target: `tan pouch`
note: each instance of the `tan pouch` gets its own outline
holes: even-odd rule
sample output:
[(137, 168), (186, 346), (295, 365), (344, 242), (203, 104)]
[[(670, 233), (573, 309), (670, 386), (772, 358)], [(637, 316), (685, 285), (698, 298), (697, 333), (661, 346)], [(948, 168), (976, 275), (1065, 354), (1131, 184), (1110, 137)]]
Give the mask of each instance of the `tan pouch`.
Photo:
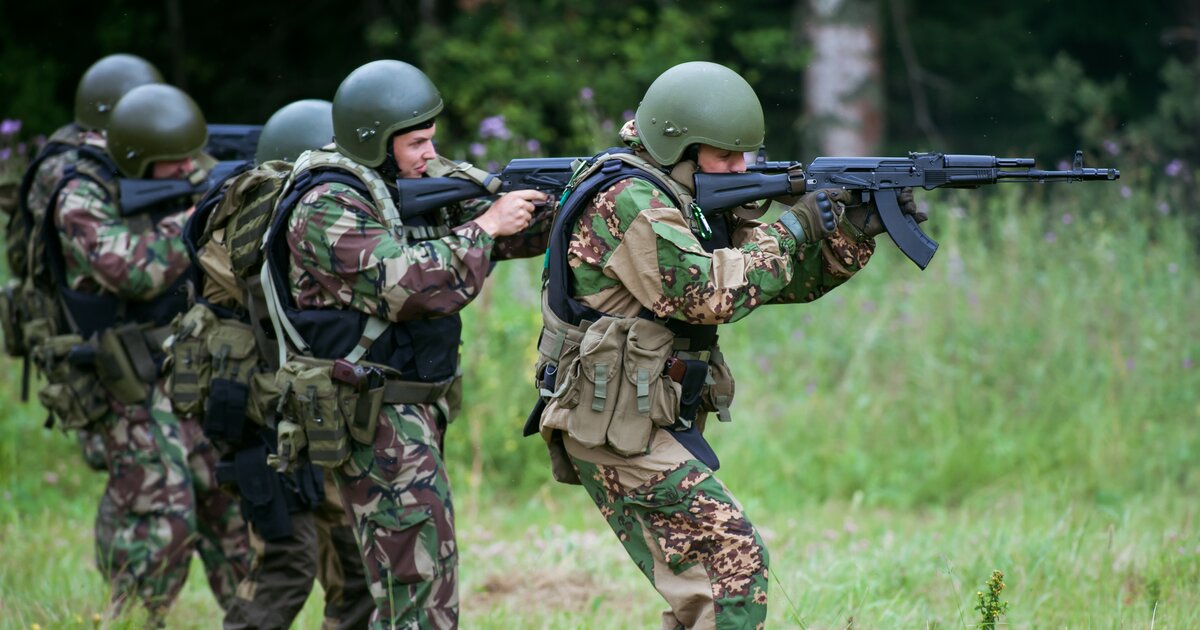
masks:
[(61, 335), (44, 339), (33, 355), (34, 362), (46, 377), (46, 383), (38, 392), (38, 399), (48, 411), (57, 418), (63, 430), (79, 429), (102, 417), (109, 409), (106, 393), (94, 370), (95, 356), (97, 352), (94, 344), (85, 343), (79, 335)]
[(665, 326), (646, 319), (635, 319), (629, 327), (625, 342), (623, 363), (617, 407), (607, 431), (607, 442), (614, 451), (623, 455), (634, 455), (644, 453), (649, 445), (653, 425), (669, 426), (675, 422), (679, 405), (679, 385), (663, 375), (663, 367), (672, 350), (674, 335)]
[(701, 404), (701, 410), (718, 413), (718, 421), (725, 422), (731, 421), (730, 407), (733, 402), (735, 391), (735, 382), (731, 371), (722, 354), (718, 349), (714, 348), (710, 360), (708, 381), (702, 393)]
[(604, 317), (589, 327), (580, 344), (577, 368), (568, 365), (568, 377), (574, 381), (565, 385), (575, 391), (564, 391), (565, 396), (577, 400), (567, 419), (567, 430), (570, 436), (588, 448), (606, 444), (609, 425), (620, 403), (618, 397), (621, 386), (622, 359), (629, 324), (628, 320)]

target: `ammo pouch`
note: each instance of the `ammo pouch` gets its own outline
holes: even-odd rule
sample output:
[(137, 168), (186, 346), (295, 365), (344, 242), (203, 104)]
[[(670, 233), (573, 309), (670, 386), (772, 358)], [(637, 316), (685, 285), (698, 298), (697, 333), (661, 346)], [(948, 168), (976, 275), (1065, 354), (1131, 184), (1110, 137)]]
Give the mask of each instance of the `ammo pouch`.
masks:
[(207, 437), (229, 444), (241, 444), (248, 429), (245, 420), (249, 418), (260, 425), (265, 425), (277, 402), (273, 374), (261, 371), (262, 359), (257, 347), (254, 332), (250, 325), (234, 319), (220, 319), (204, 304), (196, 304), (188, 312), (177, 317), (172, 324), (175, 334), (168, 350), (168, 368), (167, 390), (176, 413), (203, 415), (203, 428)]
[(352, 363), (344, 359), (333, 360), (291, 356), (275, 375), (275, 387), (280, 393), (278, 408), (281, 419), (278, 429), (280, 470), (286, 472), (306, 443), (309, 461), (322, 467), (335, 468), (346, 462), (350, 455), (350, 440), (366, 445), (373, 445), (379, 416), (385, 404), (454, 404), (454, 394), (461, 385), (458, 377), (431, 383), (400, 380), (398, 372), (386, 366), (367, 362)]
[(96, 371), (98, 351), (95, 342), (86, 342), (78, 335), (58, 335), (41, 340), (32, 356), (34, 363), (45, 376), (46, 384), (38, 392), (38, 397), (43, 406), (58, 420), (63, 430), (79, 429), (102, 417), (109, 409), (108, 401)]
[(643, 454), (648, 447), (653, 426), (669, 427), (675, 424), (679, 410), (681, 385), (664, 375), (664, 365), (672, 353), (673, 333), (661, 324), (646, 319), (604, 317), (588, 327), (578, 346), (564, 344), (556, 369), (554, 389), (543, 413), (543, 427), (565, 430), (571, 437), (589, 448), (607, 444), (615, 452), (628, 456)]
[[(364, 444), (372, 444), (383, 397), (382, 378), (377, 387), (362, 390), (348, 383), (334, 379), (333, 372), (336, 361), (297, 356), (292, 356), (275, 375), (275, 386), (281, 393), (279, 407), (283, 420), (292, 423), (303, 431), (308, 447), (309, 461), (322, 467), (333, 468), (340, 466), (349, 459), (351, 437)], [(281, 448), (281, 458), (290, 450)]]

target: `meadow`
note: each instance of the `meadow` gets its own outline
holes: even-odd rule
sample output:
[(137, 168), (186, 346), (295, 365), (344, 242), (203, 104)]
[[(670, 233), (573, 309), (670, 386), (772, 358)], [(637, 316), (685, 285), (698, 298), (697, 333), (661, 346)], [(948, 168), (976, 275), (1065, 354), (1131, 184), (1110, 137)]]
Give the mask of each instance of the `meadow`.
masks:
[[(1117, 183), (922, 194), (933, 216), (926, 228), (943, 245), (926, 272), (910, 264), (885, 237), (863, 274), (813, 304), (767, 307), (721, 333), (721, 342), (738, 380), (733, 424), (710, 423), (707, 433), (723, 462), (720, 474), (765, 536), (772, 558), (770, 628), (972, 628), (984, 626), (976, 601), (993, 571), (1003, 571), (1005, 612), (996, 627), (1200, 628), (1200, 537), (1195, 520), (1200, 444), (1200, 290), (1194, 221), (1200, 202), (1171, 188)], [(463, 628), (656, 628), (663, 604), (624, 553), (582, 490), (551, 481), (543, 443), (519, 434), (533, 395), (530, 375), (540, 318), (537, 308), (540, 259), (498, 265), (488, 289), (465, 314), (466, 406), (446, 441), (460, 536)], [(113, 620), (105, 618), (106, 587), (92, 565), (92, 518), (104, 477), (85, 470), (72, 437), (42, 429), (43, 409), (19, 400), (20, 364), (0, 363), (0, 537), (0, 628), (140, 627), (140, 612)], [(220, 615), (195, 561), (188, 586), (167, 621), (170, 628), (215, 628)], [(318, 628), (321, 622), (319, 592), (313, 595), (295, 627)]]

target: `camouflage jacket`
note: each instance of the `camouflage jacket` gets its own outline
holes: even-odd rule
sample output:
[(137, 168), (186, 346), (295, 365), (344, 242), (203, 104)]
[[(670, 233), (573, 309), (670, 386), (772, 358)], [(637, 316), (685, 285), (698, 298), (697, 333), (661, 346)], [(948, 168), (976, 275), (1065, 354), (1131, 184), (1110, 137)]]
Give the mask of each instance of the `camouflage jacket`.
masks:
[(67, 287), (71, 289), (88, 293), (108, 292), (129, 300), (151, 300), (170, 286), (188, 269), (190, 262), (181, 234), (192, 208), (165, 215), (156, 222), (151, 222), (148, 215), (122, 216), (118, 201), (113, 199), (108, 190), (91, 179), (78, 177), (66, 183), (58, 195), (55, 211), (55, 221), (62, 246)]
[[(574, 227), (567, 251), (576, 299), (590, 307), (613, 315), (634, 316), (645, 306), (657, 316), (701, 324), (721, 324), (739, 320), (754, 309), (768, 303), (803, 302), (814, 300), (841, 284), (866, 264), (875, 248), (873, 239), (857, 244), (838, 231), (817, 244), (800, 245), (781, 223), (767, 224), (734, 218), (731, 225), (732, 247), (706, 253), (681, 212), (665, 193), (641, 178), (626, 178), (597, 194)], [(642, 148), (631, 120), (621, 131), (622, 140), (635, 151)]]
[(480, 292), (493, 261), (542, 255), (546, 246), (552, 217), (545, 211), (522, 233), (494, 240), (472, 220), (491, 206), (488, 200), (445, 207), (449, 225), (455, 225), (450, 234), (438, 239), (403, 243), (391, 234), (372, 202), (348, 186), (338, 183), (325, 183), (315, 187), (300, 199), (288, 220), (287, 238), (290, 254), (289, 285), (298, 308), (349, 308), (395, 322), (441, 316), (459, 312)]

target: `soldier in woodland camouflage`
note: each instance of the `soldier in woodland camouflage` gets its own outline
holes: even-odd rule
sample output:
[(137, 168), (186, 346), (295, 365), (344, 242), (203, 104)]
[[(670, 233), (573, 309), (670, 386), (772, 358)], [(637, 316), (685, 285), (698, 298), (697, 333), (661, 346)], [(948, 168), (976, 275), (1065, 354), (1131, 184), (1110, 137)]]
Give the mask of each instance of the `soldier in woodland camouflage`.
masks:
[[(88, 151), (104, 152), (106, 147), (104, 132), (114, 105), (126, 92), (140, 85), (162, 82), (162, 77), (154, 66), (142, 58), (127, 54), (113, 54), (100, 59), (87, 69), (77, 85), (73, 121), (52, 133), (43, 149), (34, 159), (19, 191), (21, 198), (6, 229), (6, 252), (10, 271), (21, 281), (47, 273), (40, 263), (40, 245), (31, 238), (34, 226), (43, 221), (53, 196), (67, 169), (86, 157)], [(106, 470), (102, 437), (82, 428), (77, 431), (85, 462), (94, 470)]]
[(619, 132), (625, 148), (615, 148), (577, 177), (551, 233), (538, 378), (543, 398), (526, 432), (539, 430), (548, 444), (557, 480), (583, 485), (634, 562), (671, 606), (664, 614), (662, 628), (761, 628), (765, 623), (768, 592), (768, 554), (761, 537), (734, 496), (714, 474), (720, 462), (702, 435), (708, 412), (727, 420), (733, 381), (716, 342), (716, 325), (738, 321), (762, 305), (813, 301), (848, 280), (869, 261), (876, 244), (863, 230), (870, 208), (833, 189), (783, 201), (779, 220), (769, 224), (757, 221), (763, 210), (706, 216), (691, 202), (695, 172), (722, 173), (745, 171), (743, 152), (757, 150), (764, 138), (762, 107), (750, 86), (737, 73), (717, 64), (694, 61), (668, 69), (650, 86), (635, 115)]
[[(457, 314), (480, 292), (492, 261), (543, 253), (548, 218), (533, 209), (546, 196), (534, 191), (511, 192), (495, 201), (455, 205), (417, 217), (396, 218), (394, 181), (433, 175), (462, 174), (469, 168), (438, 157), (432, 142), (443, 100), (427, 76), (407, 63), (385, 60), (361, 66), (343, 81), (333, 101), (336, 152), (310, 152), (297, 160), (296, 178), (309, 171), (317, 175), (311, 188), (304, 190), (283, 224), (286, 259), (287, 320), (297, 328), (315, 357), (335, 360), (367, 345), (364, 364), (382, 366), (389, 375), (388, 387), (404, 393), (385, 399), (375, 429), (364, 440), (352, 439), (344, 459), (315, 447), (320, 434), (308, 430), (309, 457), (335, 457), (332, 472), (352, 517), (378, 611), (373, 628), (455, 628), (458, 622), (457, 555), (450, 487), (442, 455), (443, 438), (456, 403), (460, 326)], [(351, 173), (362, 185), (318, 179), (329, 170)], [(368, 342), (363, 321), (385, 322), (386, 330)]]
[[(72, 330), (84, 340), (98, 340), (97, 365), (118, 365), (118, 355), (132, 362), (132, 370), (100, 370), (108, 411), (87, 426), (104, 439), (109, 479), (101, 504), (96, 533), (97, 563), (111, 583), (113, 601), (119, 608), (135, 597), (141, 601), (159, 624), (184, 585), (193, 551), (200, 554), (212, 589), (222, 607), (228, 604), (250, 561), (245, 526), (233, 500), (216, 487), (214, 450), (194, 419), (173, 416), (158, 373), (167, 323), (185, 304), (179, 281), (190, 263), (179, 236), (196, 195), (177, 196), (138, 211), (123, 202), (118, 184), (124, 179), (177, 179), (202, 182), (207, 158), (200, 153), (206, 138), (205, 122), (194, 102), (179, 90), (166, 85), (144, 85), (129, 91), (112, 109), (107, 136), (111, 162), (69, 171), (54, 196), (51, 215), (56, 233), (48, 245), (48, 258)], [(138, 380), (148, 372), (149, 381)]]

